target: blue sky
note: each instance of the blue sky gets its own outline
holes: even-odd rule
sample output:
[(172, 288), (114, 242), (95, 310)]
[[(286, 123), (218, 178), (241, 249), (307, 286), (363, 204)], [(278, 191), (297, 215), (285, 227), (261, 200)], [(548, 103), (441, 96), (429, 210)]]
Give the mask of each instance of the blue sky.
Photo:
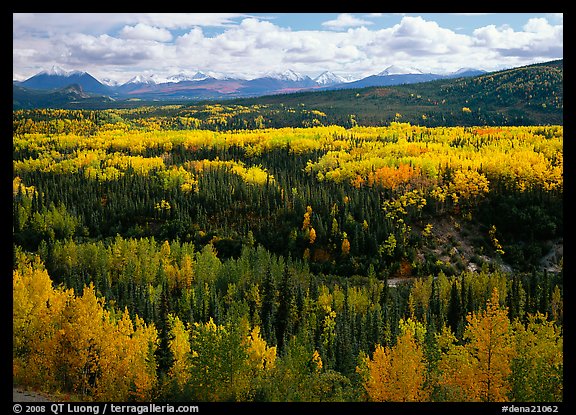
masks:
[(124, 82), (136, 75), (154, 75), (159, 79), (180, 73), (210, 72), (214, 74), (251, 78), (289, 69), (314, 77), (326, 70), (356, 79), (383, 71), (390, 65), (416, 68), (424, 72), (447, 73), (467, 66), (488, 71), (563, 58), (563, 13), (257, 13), (14, 13), (13, 18), (13, 79), (22, 80), (56, 65), (66, 70), (84, 70), (98, 78)]
[[(404, 16), (410, 16), (414, 17), (421, 16), (428, 20), (434, 21), (443, 27), (453, 30), (458, 33), (471, 35), (476, 28), (492, 24), (498, 26), (506, 25), (517, 31), (521, 31), (529, 18), (542, 18), (549, 19), (554, 17), (547, 13), (374, 13), (370, 14), (366, 13), (281, 13), (272, 14), (256, 13), (252, 16), (257, 16), (284, 27), (290, 27), (294, 30), (315, 30), (332, 26), (322, 24), (331, 21), (338, 21), (338, 16), (350, 15), (361, 21), (365, 21), (364, 25), (373, 30), (382, 29), (400, 23)], [(345, 28), (351, 27), (345, 24)]]

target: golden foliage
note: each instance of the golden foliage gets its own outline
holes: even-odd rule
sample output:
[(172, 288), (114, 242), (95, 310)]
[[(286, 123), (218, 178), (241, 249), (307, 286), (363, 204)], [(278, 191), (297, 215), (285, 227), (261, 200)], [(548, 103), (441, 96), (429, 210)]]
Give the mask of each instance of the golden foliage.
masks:
[(104, 299), (97, 297), (93, 285), (85, 287), (82, 295), (74, 295), (72, 290), (53, 289), (50, 277), (37, 259), (35, 263), (22, 265), (13, 272), (14, 322), (14, 358), (13, 367), (15, 378), (31, 385), (37, 385), (47, 389), (67, 390), (84, 396), (89, 400), (125, 401), (130, 400), (149, 400), (156, 383), (156, 370), (153, 354), (156, 347), (157, 333), (154, 326), (148, 326), (137, 315), (133, 323), (127, 310), (119, 317), (104, 308)]
[(500, 307), (498, 291), (495, 287), (492, 292), (492, 297), (487, 301), (486, 309), (478, 313), (472, 313), (467, 316), (468, 325), (464, 333), (465, 345), (459, 345), (455, 343), (449, 344), (447, 353), (443, 356), (439, 365), (442, 374), (439, 383), (444, 389), (448, 400), (495, 402), (507, 401), (510, 390), (509, 377), (511, 373), (511, 364), (514, 354), (512, 329), (506, 310)]
[(423, 325), (416, 329), (416, 323), (410, 320), (402, 331), (394, 347), (383, 347), (378, 343), (372, 357), (366, 357), (364, 361), (365, 369), (357, 368), (357, 372), (364, 374), (364, 387), (370, 400), (381, 402), (389, 401), (396, 402), (427, 401), (431, 392), (425, 387), (427, 367), (424, 352), (416, 337), (417, 330), (424, 330)]

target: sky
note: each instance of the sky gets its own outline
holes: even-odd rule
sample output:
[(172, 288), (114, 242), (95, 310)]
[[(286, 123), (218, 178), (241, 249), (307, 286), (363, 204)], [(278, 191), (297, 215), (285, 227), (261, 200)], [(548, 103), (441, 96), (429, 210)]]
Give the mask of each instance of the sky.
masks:
[(449, 73), (465, 67), (492, 71), (563, 58), (563, 13), (13, 13), (13, 80), (24, 80), (40, 72), (56, 66), (68, 71), (74, 70), (85, 71), (100, 80), (111, 80), (122, 83), (137, 75), (154, 75), (159, 79), (182, 73), (191, 75), (198, 71), (249, 79), (289, 69), (313, 78), (325, 71), (356, 79), (379, 73), (391, 65), (416, 68), (425, 73)]

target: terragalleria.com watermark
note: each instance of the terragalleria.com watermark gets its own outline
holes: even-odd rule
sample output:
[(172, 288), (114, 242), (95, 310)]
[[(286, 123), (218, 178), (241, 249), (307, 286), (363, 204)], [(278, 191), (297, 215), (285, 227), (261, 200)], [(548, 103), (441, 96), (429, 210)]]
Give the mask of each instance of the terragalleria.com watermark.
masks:
[(13, 404), (13, 413), (18, 414), (22, 413), (37, 414), (46, 413), (50, 412), (55, 415), (68, 414), (91, 414), (95, 415), (116, 414), (136, 414), (140, 415), (149, 413), (153, 414), (158, 413), (199, 413), (199, 407), (195, 405), (173, 404), (157, 404), (153, 403), (143, 404), (121, 404), (107, 403), (97, 404), (75, 403), (54, 403), (50, 404)]

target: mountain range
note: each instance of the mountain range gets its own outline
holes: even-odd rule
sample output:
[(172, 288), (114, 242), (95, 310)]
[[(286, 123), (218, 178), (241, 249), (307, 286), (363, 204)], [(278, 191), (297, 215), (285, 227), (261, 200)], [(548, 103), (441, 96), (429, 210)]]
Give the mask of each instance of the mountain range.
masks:
[(358, 80), (351, 80), (327, 71), (313, 79), (290, 69), (280, 72), (272, 72), (261, 77), (253, 79), (243, 79), (212, 73), (197, 72), (192, 75), (181, 73), (164, 78), (154, 75), (136, 75), (122, 85), (106, 79), (101, 81), (88, 73), (81, 71), (66, 71), (58, 67), (53, 67), (49, 70), (41, 72), (23, 81), (13, 81), (14, 100), (26, 101), (26, 95), (43, 96), (74, 85), (73, 89), (82, 94), (105, 97), (112, 100), (138, 99), (153, 100), (195, 100), (252, 97), (281, 94), (304, 91), (361, 88), (371, 86), (387, 86), (416, 83), (439, 79), (475, 76), (486, 72), (476, 69), (464, 68), (452, 73), (444, 75), (429, 73), (424, 73), (416, 68), (406, 68), (392, 65), (381, 72)]
[[(244, 109), (227, 121), (229, 128), (247, 128), (257, 118), (264, 117), (265, 125), (272, 128), (305, 126), (310, 124), (337, 125), (384, 125), (397, 120), (426, 126), (529, 125), (563, 125), (563, 59), (470, 76), (463, 76), (469, 71), (465, 68), (449, 79), (443, 78), (425, 82), (418, 82), (389, 86), (347, 87), (360, 84), (357, 80), (337, 84), (339, 88), (322, 87), (323, 81), (329, 82), (330, 74), (324, 74), (316, 78), (317, 87), (302, 88), (298, 92), (234, 98), (223, 93), (222, 99), (204, 100), (180, 99), (167, 100), (138, 98), (138, 87), (145, 91), (159, 85), (186, 88), (189, 84), (210, 82), (220, 85), (222, 91), (237, 84), (250, 85), (250, 81), (234, 80), (207, 73), (197, 75), (198, 81), (189, 80), (186, 74), (175, 75), (171, 81), (136, 77), (123, 85), (111, 85), (117, 88), (135, 88), (124, 99), (85, 92), (79, 83), (56, 89), (33, 89), (13, 84), (13, 109), (57, 108), (76, 109), (132, 108), (144, 105), (158, 107), (161, 114), (166, 117), (189, 116), (191, 108), (199, 108), (193, 112), (195, 117), (209, 116), (210, 111), (203, 111), (204, 106), (226, 101), (226, 106), (232, 108), (240, 106)], [(375, 76), (390, 80), (397, 76), (405, 75), (422, 80), (423, 73), (392, 67)], [(310, 82), (309, 78), (298, 79), (289, 71), (279, 80), (280, 74), (271, 74), (266, 79), (269, 85), (283, 83)], [(264, 82), (260, 84), (261, 91), (266, 91)], [(262, 80), (251, 80), (252, 86)], [(364, 78), (365, 84), (374, 78)], [(180, 105), (164, 105), (172, 102)]]

